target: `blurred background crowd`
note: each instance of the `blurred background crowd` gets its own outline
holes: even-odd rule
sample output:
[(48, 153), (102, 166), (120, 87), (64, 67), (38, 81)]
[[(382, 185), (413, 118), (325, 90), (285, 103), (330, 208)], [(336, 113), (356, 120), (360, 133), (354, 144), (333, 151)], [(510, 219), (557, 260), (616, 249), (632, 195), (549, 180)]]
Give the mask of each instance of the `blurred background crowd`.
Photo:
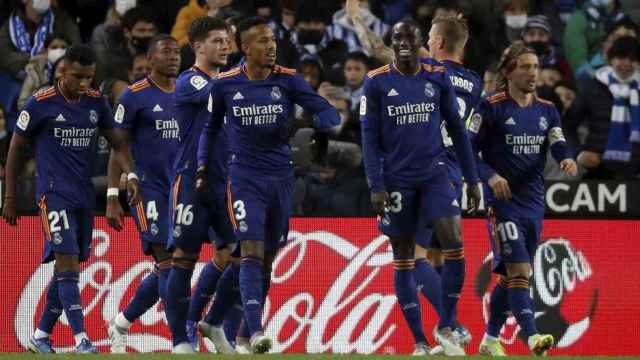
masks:
[[(301, 129), (291, 139), (297, 178), (295, 197), (295, 214), (322, 216), (363, 216), (371, 214), (368, 191), (363, 171), (359, 120), (357, 113), (366, 71), (390, 62), (394, 55), (389, 48), (388, 29), (402, 18), (414, 18), (428, 32), (432, 18), (441, 14), (462, 14), (467, 20), (471, 36), (466, 49), (464, 63), (484, 80), (483, 95), (495, 92), (496, 67), (503, 50), (513, 41), (523, 40), (538, 53), (541, 63), (538, 96), (553, 102), (562, 116), (564, 131), (580, 165), (580, 178), (625, 181), (639, 178), (640, 153), (634, 144), (631, 159), (607, 157), (607, 151), (618, 138), (609, 137), (613, 105), (621, 96), (613, 79), (638, 87), (640, 83), (639, 41), (640, 0), (372, 0), (350, 1), (348, 6), (340, 0), (0, 0), (0, 179), (4, 174), (4, 166), (13, 125), (20, 109), (31, 94), (55, 81), (60, 58), (71, 44), (90, 43), (96, 51), (98, 60), (95, 85), (112, 105), (127, 85), (144, 77), (151, 70), (145, 54), (150, 38), (159, 33), (170, 33), (182, 47), (182, 68), (193, 65), (194, 57), (187, 40), (187, 29), (194, 20), (203, 16), (217, 16), (225, 19), (233, 32), (235, 23), (246, 16), (257, 14), (269, 19), (278, 41), (278, 64), (297, 70), (312, 87), (338, 109), (342, 119), (340, 131), (328, 138), (314, 134), (312, 129)], [(101, 137), (97, 143), (94, 180), (103, 207), (109, 149), (106, 141)], [(33, 201), (34, 166), (31, 160), (24, 170), (21, 185), (24, 208), (29, 209)], [(563, 175), (550, 163), (544, 177), (550, 180), (564, 180)], [(242, 57), (233, 43), (230, 67)]]

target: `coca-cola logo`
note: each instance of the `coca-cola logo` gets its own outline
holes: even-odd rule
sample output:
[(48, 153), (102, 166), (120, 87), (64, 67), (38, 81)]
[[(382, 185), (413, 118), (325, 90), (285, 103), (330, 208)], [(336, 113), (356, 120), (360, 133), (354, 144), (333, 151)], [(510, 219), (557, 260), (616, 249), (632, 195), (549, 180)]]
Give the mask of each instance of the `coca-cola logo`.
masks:
[[(361, 248), (344, 238), (326, 231), (314, 231), (306, 233), (290, 231), (288, 244), (281, 250), (273, 265), (272, 289), (279, 287), (280, 298), (271, 297), (266, 301), (263, 320), (266, 331), (274, 340), (274, 351), (281, 352), (288, 350), (295, 344), (304, 343), (304, 351), (311, 353), (331, 352), (336, 353), (370, 353), (378, 351), (392, 353), (396, 350), (389, 344), (389, 340), (399, 327), (401, 319), (392, 287), (388, 286), (389, 279), (379, 276), (385, 267), (388, 271), (393, 255), (384, 236), (378, 236), (369, 241)], [(138, 256), (126, 258), (117, 255), (109, 233), (97, 228), (93, 234), (93, 253), (89, 263), (83, 266), (79, 281), (85, 318), (94, 344), (106, 350), (110, 340), (101, 325), (112, 318), (128, 302), (140, 280), (154, 267), (152, 261)], [(15, 334), (20, 344), (25, 347), (37, 323), (34, 309), (43, 307), (46, 296), (46, 287), (53, 273), (52, 264), (41, 264), (33, 273), (21, 292), (14, 320)], [(158, 303), (141, 317), (130, 333), (128, 343), (131, 350), (145, 352), (171, 350), (171, 341), (161, 305)], [(309, 273), (310, 263), (327, 263), (324, 273)], [(207, 257), (202, 256), (195, 270), (192, 281), (194, 285)], [(56, 342), (56, 351), (63, 352), (74, 350), (71, 343), (63, 345)], [(320, 282), (310, 286), (304, 286), (306, 278)], [(69, 326), (63, 314), (60, 320), (63, 327)], [(205, 346), (212, 351), (213, 345), (206, 340)]]
[[(569, 240), (558, 237), (558, 239), (546, 239), (538, 248), (534, 257), (533, 266), (533, 277), (532, 296), (534, 300), (536, 323), (539, 332), (551, 334), (556, 338), (557, 346), (561, 348), (568, 347), (574, 344), (588, 331), (598, 303), (598, 290), (590, 280), (593, 274), (593, 270), (582, 252), (573, 248)], [(482, 299), (483, 309), (483, 315), (486, 323), (489, 317), (490, 295), (494, 285), (492, 280), (491, 269), (492, 254), (488, 254), (484, 260), (483, 264), (476, 278), (475, 288), (476, 294)], [(508, 344), (513, 343), (516, 339), (519, 332), (519, 328), (514, 318), (510, 316), (501, 332), (501, 340)]]

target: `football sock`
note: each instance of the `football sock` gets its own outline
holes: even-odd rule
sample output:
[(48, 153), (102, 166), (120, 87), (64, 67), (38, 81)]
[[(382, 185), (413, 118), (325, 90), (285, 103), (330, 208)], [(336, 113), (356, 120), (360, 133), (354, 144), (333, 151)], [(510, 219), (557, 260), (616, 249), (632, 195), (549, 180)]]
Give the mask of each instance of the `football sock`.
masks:
[(414, 259), (393, 259), (394, 273), (394, 284), (396, 295), (406, 321), (414, 337), (415, 343), (426, 343), (426, 339), (423, 331), (420, 306), (417, 294), (416, 284), (413, 276), (414, 268)]
[(419, 285), (422, 293), (432, 306), (440, 318), (441, 310), (442, 293), (441, 282), (441, 277), (429, 263), (423, 258), (419, 258), (415, 260), (414, 276), (415, 282)]
[(263, 306), (263, 281), (262, 268), (263, 264), (262, 259), (254, 257), (243, 257), (241, 261), (239, 277), (239, 282), (242, 301), (245, 314), (244, 316), (249, 333), (252, 337), (257, 331), (262, 331), (262, 327), (261, 323)]
[(490, 308), (489, 321), (488, 321), (486, 333), (490, 336), (497, 338), (508, 316), (509, 307), (507, 283), (501, 276), (498, 282), (492, 292), (490, 299)]
[(224, 270), (218, 281), (217, 287), (215, 291), (216, 295), (208, 312), (204, 319), (206, 323), (217, 327), (221, 326), (226, 317), (226, 315), (234, 305), (237, 299), (240, 295), (237, 289), (240, 270), (240, 267), (230, 263)]
[(74, 335), (85, 333), (84, 320), (81, 303), (80, 293), (78, 285), (79, 273), (74, 271), (67, 271), (63, 272), (57, 272), (55, 276), (58, 282), (58, 293), (60, 301), (63, 306), (65, 314)]
[(456, 243), (454, 248), (443, 249), (444, 261), (441, 280), (442, 290), (442, 306), (441, 317), (438, 325), (439, 329), (447, 327), (454, 328), (454, 322), (457, 304), (463, 287), (465, 275), (465, 268), (464, 249), (462, 243)]
[(173, 265), (167, 283), (166, 296), (165, 313), (173, 338), (173, 345), (175, 346), (183, 342), (188, 342), (188, 338), (186, 332), (186, 324), (189, 307), (190, 293), (190, 282), (195, 264), (195, 260), (190, 258), (173, 258)]
[(140, 284), (136, 290), (134, 297), (123, 311), (123, 315), (128, 321), (132, 323), (154, 305), (155, 305), (159, 298), (158, 287), (158, 276), (155, 271), (148, 274)]
[(207, 263), (201, 273), (198, 279), (195, 291), (191, 298), (189, 306), (188, 319), (194, 322), (198, 322), (201, 318), (203, 310), (209, 302), (216, 290), (217, 283), (222, 271), (218, 265), (212, 260)]
[[(63, 310), (63, 306), (60, 300), (58, 292), (58, 283), (55, 275), (50, 282), (46, 297), (46, 301), (35, 336), (37, 338), (48, 337), (53, 331), (55, 325)], [(42, 333), (37, 333), (39, 329)], [(46, 332), (46, 336), (41, 336), (45, 334)]]
[(524, 336), (527, 338), (537, 333), (534, 313), (531, 305), (532, 301), (530, 296), (529, 281), (527, 277), (513, 277), (509, 279), (508, 288), (508, 301), (512, 312), (522, 330)]

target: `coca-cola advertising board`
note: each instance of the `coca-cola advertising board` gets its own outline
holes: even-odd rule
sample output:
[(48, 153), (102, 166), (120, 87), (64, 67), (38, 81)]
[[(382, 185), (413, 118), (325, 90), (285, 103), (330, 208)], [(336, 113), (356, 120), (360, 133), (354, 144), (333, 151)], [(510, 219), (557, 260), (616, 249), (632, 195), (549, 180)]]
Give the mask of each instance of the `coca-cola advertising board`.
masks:
[[(289, 243), (280, 253), (274, 265), (271, 290), (265, 307), (264, 320), (266, 332), (274, 339), (274, 351), (303, 353), (410, 353), (413, 349), (411, 337), (395, 298), (392, 281), (392, 256), (388, 242), (377, 230), (373, 218), (297, 218), (292, 220)], [(554, 335), (559, 343), (553, 354), (594, 355), (640, 355), (640, 342), (633, 341), (640, 333), (640, 287), (636, 278), (640, 270), (639, 221), (575, 220), (547, 220), (545, 224), (542, 244), (536, 254), (533, 268), (535, 280), (532, 286), (538, 329)], [(143, 256), (133, 222), (128, 218), (123, 232), (115, 232), (107, 227), (104, 218), (97, 218), (93, 239), (92, 258), (81, 268), (80, 285), (88, 334), (101, 351), (108, 351), (108, 338), (104, 324), (128, 303), (140, 281), (152, 267), (150, 259)], [(0, 288), (1, 315), (0, 352), (21, 351), (36, 325), (45, 300), (46, 287), (52, 275), (52, 266), (40, 264), (42, 241), (40, 219), (36, 217), (22, 217), (17, 228), (0, 224), (2, 284)], [(463, 222), (467, 275), (459, 306), (459, 320), (469, 328), (475, 339), (466, 351), (475, 353), (483, 333), (488, 311), (489, 294), (496, 280), (489, 270), (491, 258), (485, 221), (469, 218)], [(172, 344), (160, 302), (138, 320), (130, 330), (129, 351), (169, 351)], [(518, 337), (519, 328), (511, 317), (500, 334), (510, 354), (526, 354), (526, 348)], [(72, 350), (73, 339), (66, 319), (63, 315), (52, 336), (57, 351)], [(437, 320), (435, 313), (423, 299), (422, 304), (425, 333), (430, 334)], [(194, 281), (213, 251), (207, 245), (195, 272)]]

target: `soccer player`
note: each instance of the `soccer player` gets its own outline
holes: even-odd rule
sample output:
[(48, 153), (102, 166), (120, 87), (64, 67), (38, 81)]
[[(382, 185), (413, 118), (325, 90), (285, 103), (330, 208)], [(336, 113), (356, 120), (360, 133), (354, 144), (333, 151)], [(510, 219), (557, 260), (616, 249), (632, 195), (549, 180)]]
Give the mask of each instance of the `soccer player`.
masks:
[[(173, 171), (175, 175), (170, 195), (172, 219), (168, 248), (172, 253), (172, 264), (166, 290), (165, 311), (172, 334), (175, 353), (189, 353), (194, 351), (187, 333), (187, 322), (190, 309), (190, 283), (193, 271), (199, 255), (202, 243), (209, 240), (208, 232), (210, 224), (209, 212), (200, 199), (196, 190), (197, 146), (205, 121), (209, 118), (212, 105), (210, 93), (213, 77), (226, 62), (229, 51), (229, 37), (226, 23), (218, 18), (204, 17), (194, 21), (190, 28), (188, 36), (196, 57), (195, 66), (179, 75), (177, 80), (175, 95), (175, 114), (179, 127), (180, 139)], [(215, 229), (219, 236), (215, 258), (205, 266), (198, 282), (191, 307), (198, 306), (195, 312), (198, 317), (215, 289), (217, 281), (225, 266), (229, 253), (222, 250), (229, 243), (236, 243), (230, 225), (228, 231), (221, 227)], [(226, 152), (219, 154), (223, 163), (227, 158)], [(218, 214), (219, 223), (228, 218)], [(224, 353), (231, 346), (216, 349)], [(194, 328), (191, 329), (192, 338), (196, 338)], [(213, 334), (209, 332), (204, 335), (211, 338)], [(218, 334), (224, 339), (224, 333)], [(218, 175), (225, 178), (223, 173)]]
[(445, 257), (442, 279), (442, 313), (436, 338), (447, 355), (465, 355), (452, 331), (452, 320), (464, 279), (464, 257), (460, 223), (460, 205), (454, 189), (450, 184), (449, 177), (444, 161), (446, 154), (440, 129), (442, 120), (447, 122), (468, 185), (468, 195), (473, 204), (479, 202), (480, 194), (473, 154), (460, 116), (455, 93), (445, 68), (438, 62), (431, 60), (421, 64), (418, 53), (422, 40), (421, 30), (413, 22), (401, 21), (391, 29), (391, 41), (395, 56), (395, 62), (368, 73), (360, 109), (366, 174), (370, 189), (373, 208), (380, 216), (379, 227), (390, 239), (394, 256), (394, 284), (400, 305), (416, 342), (416, 354), (424, 354), (429, 350), (423, 331), (413, 272), (414, 266), (415, 234), (423, 219), (432, 225), (441, 243)]
[(80, 293), (78, 285), (80, 264), (89, 258), (92, 235), (95, 197), (91, 179), (92, 147), (96, 140), (99, 127), (115, 151), (114, 156), (119, 166), (127, 174), (127, 184), (132, 206), (136, 206), (140, 200), (138, 193), (138, 178), (135, 174), (126, 137), (122, 131), (112, 128), (111, 113), (108, 106), (98, 93), (89, 88), (95, 73), (95, 57), (91, 48), (84, 45), (68, 48), (65, 57), (62, 78), (56, 85), (40, 90), (30, 98), (19, 116), (8, 154), (5, 203), (3, 217), (12, 227), (17, 224), (15, 197), (17, 178), (26, 144), (30, 142), (35, 146), (35, 157), (37, 165), (37, 186), (36, 197), (40, 211), (45, 241), (43, 263), (55, 261), (54, 276), (49, 284), (45, 307), (34, 335), (29, 339), (28, 350), (39, 353), (54, 353), (50, 336), (63, 309), (72, 329), (78, 353), (94, 353), (98, 350), (92, 345), (85, 332)]
[[(431, 56), (436, 60), (442, 63), (448, 72), (448, 77), (454, 89), (461, 119), (468, 119), (479, 101), (482, 88), (481, 80), (477, 74), (471, 70), (466, 69), (462, 64), (465, 46), (469, 36), (466, 21), (456, 16), (438, 16), (432, 22), (427, 42)], [(419, 226), (416, 234), (415, 263), (414, 276), (417, 284), (421, 285), (421, 291), (439, 314), (441, 310), (441, 274), (444, 257), (438, 240), (429, 224)], [(444, 145), (447, 150), (444, 159), (451, 183), (455, 186), (458, 202), (462, 202), (462, 176), (453, 145), (444, 122), (443, 122), (441, 127)], [(471, 342), (471, 336), (467, 329), (459, 324), (454, 314), (450, 325), (458, 334), (463, 346)]]
[(499, 66), (499, 92), (481, 102), (477, 114), (473, 115), (469, 127), (476, 150), (482, 152), (482, 158), (478, 158), (479, 173), (484, 183), (493, 256), (493, 271), (501, 276), (491, 295), (489, 322), (479, 350), (482, 355), (505, 356), (498, 336), (510, 310), (515, 317), (532, 353), (542, 355), (555, 344), (552, 336), (536, 333), (535, 312), (530, 294), (529, 279), (533, 258), (539, 242), (544, 212), (544, 185), (543, 172), (548, 147), (564, 173), (575, 177), (577, 167), (566, 145), (561, 127), (559, 114), (553, 104), (538, 98), (535, 93), (539, 72), (539, 61), (534, 50), (529, 48), (523, 42), (516, 42), (506, 50)]
[[(220, 74), (212, 89), (213, 112), (210, 127), (213, 136), (220, 131), (226, 115), (226, 129), (230, 150), (228, 193), (228, 208), (237, 238), (241, 245), (241, 258), (239, 282), (245, 322), (249, 332), (251, 349), (255, 353), (266, 353), (271, 347), (271, 339), (264, 335), (261, 321), (264, 302), (269, 288), (271, 264), (278, 249), (286, 243), (291, 209), (294, 178), (290, 146), (288, 142), (290, 127), (290, 116), (296, 103), (313, 115), (313, 126), (319, 129), (331, 129), (340, 123), (339, 113), (311, 89), (301, 76), (295, 74), (295, 70), (285, 68), (275, 65), (276, 53), (276, 38), (265, 20), (260, 17), (250, 17), (237, 25), (236, 40), (246, 58), (242, 65)], [(202, 141), (199, 150), (206, 158), (208, 142)]]
[[(180, 50), (175, 39), (168, 35), (162, 34), (153, 38), (149, 46), (147, 57), (151, 65), (151, 73), (143, 79), (129, 86), (119, 98), (114, 118), (115, 126), (124, 130), (131, 139), (135, 170), (141, 177), (141, 194), (144, 201), (138, 204), (132, 214), (137, 224), (144, 254), (152, 256), (155, 262), (154, 270), (146, 276), (137, 289), (135, 295), (126, 308), (108, 322), (108, 333), (111, 340), (111, 353), (126, 353), (126, 336), (132, 323), (156, 303), (160, 296), (159, 290), (165, 286), (171, 264), (171, 255), (166, 249), (169, 224), (169, 191), (171, 186), (173, 161), (179, 140), (179, 131), (177, 122), (174, 117), (173, 95), (180, 64)], [(118, 197), (118, 188), (121, 172), (112, 154), (108, 170), (109, 187), (107, 191), (107, 205), (106, 214), (109, 225), (118, 231), (122, 230), (123, 212)]]

